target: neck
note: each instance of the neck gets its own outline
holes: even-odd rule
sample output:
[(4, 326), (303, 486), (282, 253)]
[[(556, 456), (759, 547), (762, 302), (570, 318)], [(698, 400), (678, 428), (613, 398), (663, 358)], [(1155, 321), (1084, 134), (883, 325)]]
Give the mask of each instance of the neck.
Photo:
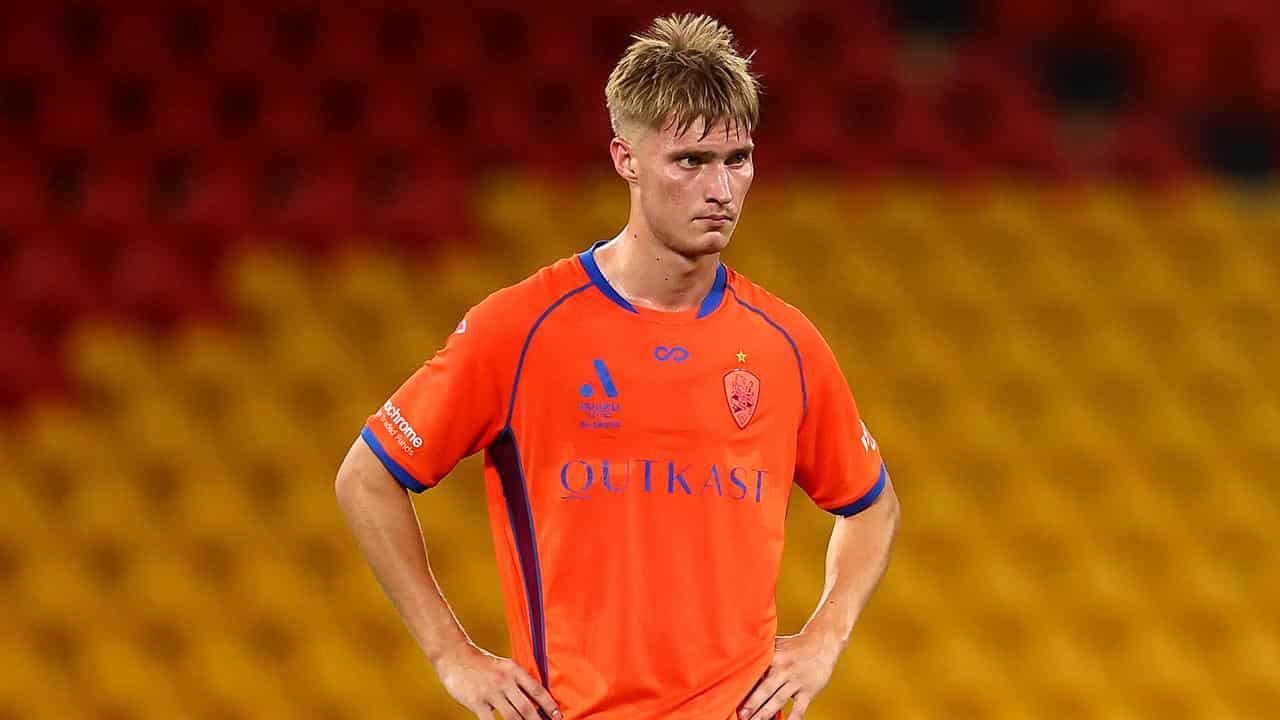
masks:
[(689, 257), (680, 254), (665, 246), (650, 234), (630, 224), (595, 253), (596, 262), (601, 272), (612, 287), (634, 305), (662, 311), (679, 312), (697, 308), (712, 288), (719, 263), (719, 253)]

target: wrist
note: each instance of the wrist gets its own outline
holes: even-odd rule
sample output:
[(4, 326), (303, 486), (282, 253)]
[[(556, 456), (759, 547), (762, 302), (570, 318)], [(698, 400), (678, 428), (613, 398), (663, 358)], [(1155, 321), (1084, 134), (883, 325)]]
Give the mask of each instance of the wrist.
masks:
[(842, 653), (847, 644), (852, 629), (844, 627), (842, 623), (835, 622), (830, 618), (819, 615), (815, 617), (801, 629), (801, 634), (809, 638), (826, 653), (837, 656)]
[(445, 634), (428, 645), (424, 643), (423, 652), (433, 667), (437, 666), (440, 662), (464, 648), (471, 645), (470, 639), (460, 630)]

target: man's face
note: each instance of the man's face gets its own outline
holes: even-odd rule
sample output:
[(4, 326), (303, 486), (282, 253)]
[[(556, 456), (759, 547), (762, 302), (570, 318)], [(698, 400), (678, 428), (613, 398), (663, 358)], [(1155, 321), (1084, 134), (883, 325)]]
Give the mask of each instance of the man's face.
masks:
[(633, 133), (629, 144), (633, 160), (632, 196), (658, 241), (671, 250), (687, 257), (718, 253), (726, 247), (735, 228), (754, 175), (752, 151), (753, 145), (749, 131), (728, 120), (716, 121), (704, 136), (704, 122), (700, 119), (678, 136), (673, 122), (660, 129), (645, 129)]

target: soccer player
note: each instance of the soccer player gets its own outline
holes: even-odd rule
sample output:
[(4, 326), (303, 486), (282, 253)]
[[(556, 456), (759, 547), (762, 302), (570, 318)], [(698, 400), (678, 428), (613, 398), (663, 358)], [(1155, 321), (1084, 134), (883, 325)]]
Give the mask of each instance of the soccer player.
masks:
[[(337, 473), (336, 490), (341, 507), (378, 579), (451, 696), (479, 718), (591, 720), (763, 720), (779, 717), (789, 699), (799, 719), (828, 681), (860, 613), (885, 572), (899, 517), (898, 502), (880, 455), (828, 344), (802, 313), (719, 262), (740, 218), (754, 172), (752, 130), (758, 123), (757, 83), (727, 28), (708, 16), (663, 17), (630, 45), (607, 81), (606, 96), (614, 133), (609, 152), (630, 194), (630, 213), (621, 232), (493, 294), (468, 311), (446, 343), (371, 416)], [(453, 615), (432, 576), (409, 492), (431, 489), (462, 457), (485, 452), (485, 485), (513, 652), (507, 660), (475, 646)], [(799, 634), (777, 637), (775, 598), (788, 502), (793, 482), (836, 518), (826, 558), (826, 583), (818, 607)]]

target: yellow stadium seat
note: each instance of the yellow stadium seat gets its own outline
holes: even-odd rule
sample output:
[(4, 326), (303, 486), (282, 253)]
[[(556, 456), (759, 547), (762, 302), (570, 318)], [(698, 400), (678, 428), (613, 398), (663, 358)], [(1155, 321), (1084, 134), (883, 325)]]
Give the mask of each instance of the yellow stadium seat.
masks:
[(162, 660), (146, 653), (124, 629), (116, 626), (89, 633), (80, 658), (79, 692), (91, 698), (94, 705), (105, 708), (129, 708), (143, 718), (177, 717), (184, 714), (184, 702), (180, 686)]
[(46, 648), (42, 648), (39, 637), (34, 633), (22, 633), (20, 627), (11, 622), (0, 628), (0, 667), (5, 668), (0, 674), (0, 716), (20, 718), (84, 718), (78, 700), (80, 680), (71, 667), (60, 667), (52, 662)]
[(297, 320), (312, 316), (317, 308), (316, 300), (319, 289), (307, 269), (312, 265), (299, 257), (282, 252), (266, 250), (254, 250), (234, 258), (225, 271), (225, 290), (250, 336), (257, 337), (276, 331)]
[(71, 377), (97, 410), (108, 416), (132, 397), (143, 392), (153, 391), (163, 386), (165, 380), (155, 344), (133, 329), (118, 325), (96, 324), (79, 327), (69, 338), (67, 356)]
[(272, 717), (295, 718), (306, 717), (301, 700), (307, 686), (304, 678), (291, 678), (277, 664), (257, 655), (237, 633), (215, 633), (196, 637), (190, 649), (190, 656), (184, 665), (188, 691), (212, 712), (231, 714), (238, 717)]

